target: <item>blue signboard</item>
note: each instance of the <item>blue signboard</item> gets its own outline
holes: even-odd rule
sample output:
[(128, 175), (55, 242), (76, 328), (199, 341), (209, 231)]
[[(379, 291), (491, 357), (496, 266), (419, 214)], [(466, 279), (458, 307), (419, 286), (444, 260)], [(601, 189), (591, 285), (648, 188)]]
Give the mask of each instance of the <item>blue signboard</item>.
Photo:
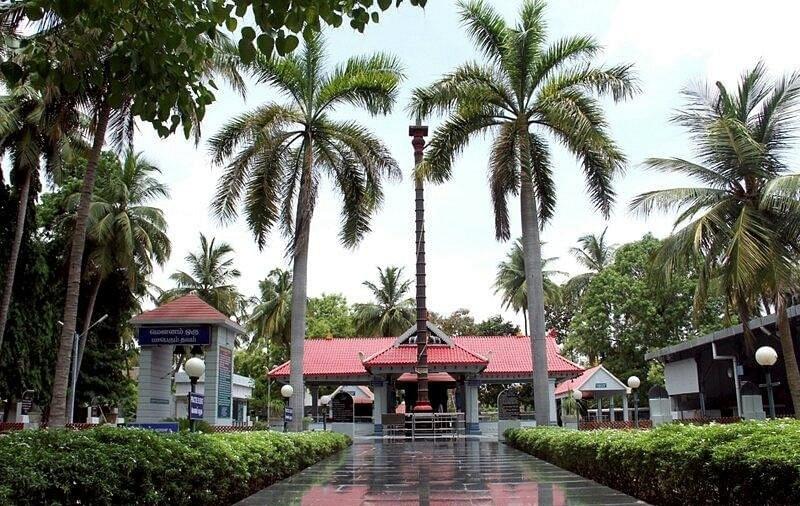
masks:
[(211, 342), (211, 330), (209, 325), (184, 325), (182, 326), (153, 326), (139, 327), (137, 331), (137, 338), (140, 346), (169, 345), (209, 345)]
[(233, 357), (231, 349), (224, 347), (220, 347), (218, 354), (218, 375), (217, 418), (231, 418), (232, 385), (232, 373)]
[(293, 408), (289, 407), (285, 407), (284, 410), (284, 420), (285, 422), (289, 422), (293, 421)]
[(194, 393), (190, 392), (188, 395), (188, 420), (199, 420), (203, 419), (204, 411), (204, 395), (199, 393)]
[(125, 427), (140, 429), (150, 430), (161, 433), (177, 433), (179, 430), (179, 424), (176, 422), (168, 422), (166, 423), (138, 423), (126, 424)]

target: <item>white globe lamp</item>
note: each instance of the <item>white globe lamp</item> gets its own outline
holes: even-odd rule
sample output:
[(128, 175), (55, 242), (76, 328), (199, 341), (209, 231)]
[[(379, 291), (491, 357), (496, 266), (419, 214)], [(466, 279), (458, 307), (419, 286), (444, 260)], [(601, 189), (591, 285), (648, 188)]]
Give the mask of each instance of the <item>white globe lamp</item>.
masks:
[(778, 354), (776, 350), (769, 346), (762, 346), (757, 349), (755, 353), (755, 358), (758, 364), (765, 367), (772, 366), (776, 363), (778, 358)]
[(282, 386), (280, 391), (282, 396), (287, 399), (291, 397), (293, 394), (293, 388), (292, 386), (287, 384), (287, 385)]
[(581, 400), (583, 396), (583, 395), (582, 391), (578, 390), (574, 390), (572, 393), (572, 395), (573, 399), (577, 400)]
[(184, 365), (184, 370), (190, 379), (196, 380), (200, 378), (204, 374), (205, 370), (205, 364), (203, 360), (199, 357), (190, 357)]
[(627, 385), (632, 389), (634, 389), (639, 388), (639, 387), (641, 383), (640, 379), (636, 376), (630, 376), (627, 381)]

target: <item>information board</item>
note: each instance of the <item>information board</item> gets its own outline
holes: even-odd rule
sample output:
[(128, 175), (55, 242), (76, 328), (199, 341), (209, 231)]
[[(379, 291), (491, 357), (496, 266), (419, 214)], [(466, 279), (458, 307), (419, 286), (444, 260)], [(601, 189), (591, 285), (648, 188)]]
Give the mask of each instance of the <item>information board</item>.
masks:
[(175, 345), (209, 345), (211, 342), (211, 329), (209, 325), (184, 325), (180, 326), (145, 326), (137, 328), (137, 339), (140, 346)]
[(218, 372), (219, 376), (218, 381), (217, 410), (217, 418), (231, 418), (231, 412), (232, 378), (232, 353), (231, 349), (224, 347), (220, 347), (218, 355), (219, 364), (218, 365)]
[(32, 390), (27, 390), (22, 394), (21, 405), (21, 415), (28, 415), (31, 410), (33, 405), (34, 391)]
[(353, 397), (349, 394), (343, 391), (341, 391), (333, 397), (331, 401), (332, 419), (335, 422), (353, 422)]
[(286, 406), (284, 409), (284, 421), (287, 422), (292, 422), (293, 420), (293, 408)]
[(204, 413), (204, 395), (199, 393), (194, 393), (190, 392), (188, 395), (188, 420), (199, 420), (203, 419)]
[(515, 420), (520, 418), (520, 406), (519, 397), (516, 389), (512, 388), (501, 391), (498, 397), (498, 409), (499, 419), (504, 420)]

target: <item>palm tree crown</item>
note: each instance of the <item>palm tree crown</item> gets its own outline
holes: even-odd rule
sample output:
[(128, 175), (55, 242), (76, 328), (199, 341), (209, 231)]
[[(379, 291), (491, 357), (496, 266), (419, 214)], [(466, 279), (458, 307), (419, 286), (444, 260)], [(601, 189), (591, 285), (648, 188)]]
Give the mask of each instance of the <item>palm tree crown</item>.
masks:
[(415, 321), (415, 304), (413, 299), (406, 297), (411, 285), (411, 280), (403, 279), (403, 268), (390, 266), (385, 268), (378, 267), (378, 282), (364, 281), (363, 283), (373, 295), (375, 302), (366, 304), (356, 304), (354, 308), (355, 312), (356, 330), (360, 335), (371, 336), (395, 336), (399, 335), (409, 328)]
[(607, 226), (601, 234), (588, 234), (578, 238), (578, 247), (572, 247), (570, 251), (575, 258), (588, 272), (577, 275), (569, 279), (565, 285), (566, 294), (572, 297), (579, 298), (595, 275), (613, 263), (615, 247), (606, 241)]
[(191, 292), (196, 292), (198, 296), (221, 312), (229, 316), (236, 313), (238, 300), (241, 296), (236, 289), (233, 283), (240, 275), (239, 270), (233, 267), (232, 248), (228, 243), (222, 242), (217, 244), (215, 238), (208, 239), (205, 235), (200, 233), (200, 252), (191, 252), (184, 259), (189, 264), (190, 272), (177, 271), (169, 277), (178, 285), (173, 289), (166, 292), (162, 298), (162, 303)]
[(438, 183), (450, 179), (453, 162), (473, 137), (489, 134), (493, 136), (489, 165), (490, 192), (494, 207), (496, 237), (505, 240), (511, 236), (507, 199), (519, 193), (529, 312), (531, 319), (531, 337), (535, 376), (534, 387), (537, 423), (550, 424), (548, 403), (543, 280), (539, 230), (555, 212), (556, 196), (549, 142), (555, 140), (577, 156), (582, 166), (591, 200), (604, 215), (608, 215), (615, 196), (612, 186), (613, 177), (623, 166), (626, 160), (609, 135), (607, 125), (598, 97), (608, 95), (616, 101), (630, 96), (637, 90), (629, 65), (603, 67), (590, 64), (601, 48), (593, 38), (585, 36), (565, 37), (547, 46), (543, 0), (525, 0), (520, 10), (518, 23), (512, 26), (482, 0), (459, 2), (462, 21), (483, 57), (482, 61), (463, 64), (431, 85), (414, 91), (411, 112), (423, 118), (435, 113), (448, 115), (430, 142), (421, 175)]
[[(696, 313), (702, 307), (710, 290), (719, 291), (743, 324), (746, 341), (752, 344), (753, 337), (747, 323), (761, 298), (770, 299), (775, 303), (783, 357), (795, 357), (794, 346), (786, 309), (786, 294), (796, 287), (796, 261), (800, 246), (800, 175), (789, 173), (787, 155), (800, 128), (796, 121), (800, 112), (800, 73), (782, 77), (773, 83), (769, 81), (765, 66), (761, 63), (743, 74), (736, 89), (732, 91), (718, 81), (715, 87), (685, 90), (687, 105), (673, 120), (689, 130), (697, 156), (697, 162), (676, 158), (651, 158), (644, 163), (651, 170), (685, 176), (701, 182), (702, 186), (690, 186), (647, 192), (636, 197), (631, 204), (632, 209), (642, 213), (676, 210), (675, 232), (665, 240), (655, 260), (669, 273), (679, 265), (700, 269), (695, 300)], [(785, 364), (794, 406), (800, 406), (800, 374), (796, 360), (786, 359)]]
[(273, 338), (277, 338), (281, 344), (289, 346), (292, 284), (291, 272), (277, 268), (271, 271), (266, 278), (259, 282), (260, 295), (251, 313), (248, 323), (249, 328), (254, 334), (254, 343), (261, 343)]

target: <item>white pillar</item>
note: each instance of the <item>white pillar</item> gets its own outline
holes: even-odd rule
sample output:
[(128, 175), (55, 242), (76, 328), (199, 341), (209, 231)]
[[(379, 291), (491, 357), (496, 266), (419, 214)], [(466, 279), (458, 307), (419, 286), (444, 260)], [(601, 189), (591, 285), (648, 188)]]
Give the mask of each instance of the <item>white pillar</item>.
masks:
[(550, 425), (557, 425), (557, 408), (555, 394), (556, 382), (556, 378), (548, 378), (548, 393), (550, 408)]
[[(211, 330), (212, 336), (211, 345), (206, 347), (204, 358), (206, 367), (204, 381), (204, 411), (203, 420), (212, 425), (232, 425), (232, 382), (234, 343), (235, 333), (223, 327), (213, 326)], [(305, 392), (295, 392), (294, 395), (304, 396)], [(303, 413), (295, 413), (295, 417), (304, 417)]]
[(144, 346), (140, 348), (137, 412), (137, 423), (158, 423), (171, 416), (171, 400), (172, 360), (173, 346), (167, 345), (160, 346)]
[(627, 394), (623, 394), (622, 398), (623, 402), (623, 419), (625, 422), (629, 421), (629, 414), (628, 401)]
[(614, 396), (612, 393), (609, 399), (609, 413), (610, 413), (609, 417), (609, 421), (615, 421), (615, 417), (614, 406), (615, 408), (614, 401)]
[(383, 377), (379, 376), (374, 376), (371, 382), (374, 398), (372, 415), (373, 419), (374, 431), (375, 436), (383, 434), (382, 419), (382, 414), (385, 409), (386, 401), (386, 383)]
[(479, 402), (478, 397), (480, 382), (480, 380), (476, 378), (466, 378), (465, 383), (466, 432), (469, 434), (480, 434), (479, 415)]

